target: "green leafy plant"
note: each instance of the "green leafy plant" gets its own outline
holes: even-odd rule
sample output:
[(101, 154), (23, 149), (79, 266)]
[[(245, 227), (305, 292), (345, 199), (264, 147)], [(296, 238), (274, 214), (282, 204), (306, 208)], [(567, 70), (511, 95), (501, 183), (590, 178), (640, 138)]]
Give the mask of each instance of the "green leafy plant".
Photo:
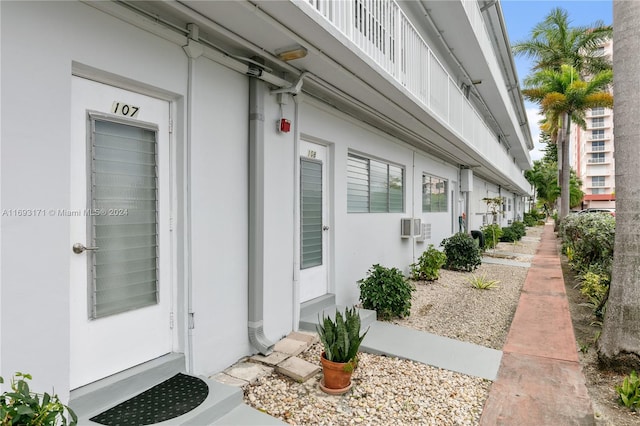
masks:
[(487, 290), (498, 287), (497, 284), (500, 282), (497, 280), (493, 280), (489, 279), (484, 275), (480, 276), (472, 275), (468, 280), (468, 281), (472, 287), (478, 289)]
[(510, 227), (503, 227), (501, 230), (502, 234), (500, 237), (500, 241), (505, 242), (515, 242), (517, 241), (521, 238), (518, 233), (513, 227), (509, 226)]
[(427, 250), (422, 253), (418, 260), (418, 262), (410, 265), (411, 271), (411, 276), (413, 280), (433, 281), (439, 279), (440, 270), (446, 262), (446, 255), (437, 249), (431, 244), (430, 244)]
[[(32, 379), (31, 375), (25, 373), (17, 372), (11, 380), (11, 391), (3, 393), (0, 397), (0, 422), (1, 426), (22, 425), (54, 426), (59, 424), (72, 426), (77, 424), (77, 416), (69, 407), (61, 403), (57, 395), (51, 395), (47, 393), (41, 394), (31, 392), (27, 381)], [(68, 422), (65, 412), (72, 419)], [(0, 383), (4, 383), (4, 379), (0, 376)]]
[(504, 214), (502, 205), (503, 207), (504, 199), (501, 197), (494, 197), (492, 198), (483, 198), (482, 201), (487, 205), (487, 209), (490, 211), (492, 218), (492, 223), (496, 223), (498, 220), (498, 214), (500, 213)]
[(499, 242), (502, 235), (502, 229), (499, 224), (492, 224), (481, 227), (481, 230), (483, 233), (485, 241), (485, 248), (490, 249), (496, 247), (497, 243)]
[(526, 227), (524, 223), (520, 221), (516, 221), (512, 222), (511, 227), (515, 232), (517, 236), (517, 240), (519, 240), (526, 235)]
[(564, 250), (568, 260), (571, 263), (573, 261), (574, 255), (574, 250), (571, 246), (567, 246)]
[(625, 377), (621, 386), (616, 386), (616, 390), (619, 396), (619, 403), (634, 411), (640, 406), (640, 380), (635, 371), (632, 371), (629, 376)]
[(446, 256), (446, 261), (445, 266), (447, 269), (471, 272), (477, 268), (481, 263), (481, 254), (480, 250), (476, 245), (472, 237), (466, 233), (460, 232), (449, 238), (443, 240), (440, 245), (444, 247), (444, 252)]
[(537, 211), (532, 210), (531, 212), (524, 213), (523, 216), (523, 221), (526, 226), (530, 227), (537, 226), (539, 219), (540, 221), (540, 217)]
[(603, 276), (606, 282), (610, 282), (611, 272), (611, 267), (613, 259), (615, 228), (615, 217), (609, 214), (588, 213), (584, 214), (571, 214), (566, 216), (559, 225), (559, 236), (562, 242), (564, 252), (567, 253), (567, 248), (571, 249), (573, 254), (571, 264), (572, 268), (581, 273), (591, 271)]
[(588, 271), (580, 276), (581, 280), (580, 286), (580, 292), (588, 298), (588, 302), (580, 305), (589, 306), (593, 311), (595, 316), (600, 319), (603, 319), (606, 306), (606, 301), (608, 296), (609, 284), (606, 280), (606, 277), (590, 271)]
[(514, 242), (519, 241), (522, 237), (526, 235), (526, 228), (524, 223), (519, 221), (514, 221), (510, 226), (502, 228), (502, 234), (499, 241), (510, 242)]
[(358, 281), (360, 292), (360, 299), (364, 308), (376, 310), (378, 319), (387, 320), (393, 317), (403, 317), (409, 315), (411, 306), (411, 293), (416, 289), (413, 285), (403, 274), (398, 268), (387, 268), (376, 263), (368, 270), (365, 278)]
[[(320, 340), (323, 345), (326, 359), (333, 362), (355, 364), (357, 358), (357, 354), (361, 343), (368, 331), (368, 330), (360, 336), (361, 320), (356, 308), (345, 308), (344, 316), (339, 310), (336, 309), (335, 318), (324, 317), (316, 327)], [(346, 368), (354, 368), (352, 365)]]

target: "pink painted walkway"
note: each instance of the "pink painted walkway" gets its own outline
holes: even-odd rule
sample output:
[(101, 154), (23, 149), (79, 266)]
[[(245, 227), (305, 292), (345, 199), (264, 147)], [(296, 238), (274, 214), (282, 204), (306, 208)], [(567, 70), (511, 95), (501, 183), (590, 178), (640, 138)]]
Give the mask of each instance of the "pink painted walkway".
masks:
[(541, 237), (541, 241), (526, 277), (525, 283), (503, 352), (503, 356), (496, 381), (492, 385), (480, 422), (481, 425), (551, 425), (595, 425), (594, 416), (577, 353), (577, 347), (564, 286), (564, 282), (552, 223), (548, 223)]

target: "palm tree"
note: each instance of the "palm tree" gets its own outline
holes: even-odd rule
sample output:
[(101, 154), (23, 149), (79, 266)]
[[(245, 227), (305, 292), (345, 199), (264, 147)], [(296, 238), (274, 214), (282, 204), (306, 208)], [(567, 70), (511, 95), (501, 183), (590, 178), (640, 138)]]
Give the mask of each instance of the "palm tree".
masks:
[(611, 70), (602, 71), (594, 75), (587, 81), (582, 80), (580, 76), (573, 66), (563, 64), (559, 70), (550, 69), (544, 69), (525, 79), (525, 88), (522, 93), (527, 99), (540, 105), (542, 112), (550, 123), (557, 123), (560, 169), (560, 210), (558, 218), (560, 220), (568, 214), (570, 203), (570, 180), (569, 145), (570, 125), (572, 121), (584, 128), (586, 111), (595, 107), (613, 107), (613, 96), (607, 92), (614, 76)]
[(583, 78), (611, 68), (611, 64), (599, 50), (600, 46), (612, 37), (613, 31), (612, 26), (604, 25), (602, 21), (597, 21), (587, 26), (571, 27), (567, 11), (561, 8), (554, 8), (544, 20), (536, 25), (530, 32), (530, 39), (515, 43), (512, 47), (513, 54), (529, 57), (536, 62), (534, 70), (552, 69), (559, 72), (562, 65), (571, 65)]
[[(550, 143), (550, 137), (546, 133), (542, 133), (540, 139), (547, 144), (544, 157), (540, 160), (534, 161), (533, 168), (529, 170), (525, 171), (525, 177), (535, 188), (536, 194), (539, 202), (545, 204), (549, 207), (553, 207), (560, 193), (557, 176), (557, 145)], [(577, 177), (574, 171), (571, 169), (570, 186), (570, 207), (575, 207), (580, 204), (584, 194), (580, 188), (582, 183)]]
[[(600, 52), (599, 47), (613, 36), (613, 27), (604, 25), (602, 21), (597, 21), (587, 26), (571, 27), (567, 11), (561, 8), (554, 8), (544, 20), (536, 25), (530, 32), (530, 39), (515, 43), (512, 47), (513, 54), (529, 57), (535, 61), (534, 70), (541, 72), (547, 70), (562, 72), (562, 66), (567, 65), (577, 72), (582, 79), (586, 79), (590, 75), (596, 75), (603, 71), (610, 70), (612, 66), (604, 55)], [(569, 189), (568, 148), (569, 117), (563, 114), (555, 115), (551, 113), (547, 118), (547, 124), (545, 129), (552, 137), (555, 143), (560, 133), (560, 145), (567, 141), (566, 146), (560, 146), (559, 152), (560, 162), (560, 173), (559, 180), (561, 188), (560, 205), (560, 220), (568, 213)]]
[(640, 49), (640, 2), (615, 0), (613, 6), (616, 31), (614, 41), (614, 68), (616, 75), (616, 82), (614, 88), (616, 103), (614, 110), (614, 138), (616, 157), (616, 222), (614, 256), (609, 294), (601, 337), (598, 341), (599, 358), (606, 364), (613, 366), (624, 366), (640, 369), (640, 245), (640, 225), (638, 215), (640, 210), (639, 193), (640, 171), (640, 128), (637, 121), (637, 115), (640, 108), (640, 86), (638, 78), (640, 74), (640, 63), (636, 54)]

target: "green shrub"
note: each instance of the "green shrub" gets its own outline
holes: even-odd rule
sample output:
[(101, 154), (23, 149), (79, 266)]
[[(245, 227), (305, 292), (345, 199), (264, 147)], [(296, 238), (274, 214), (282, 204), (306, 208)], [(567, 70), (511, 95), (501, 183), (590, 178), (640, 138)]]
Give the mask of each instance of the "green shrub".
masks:
[(418, 262), (410, 265), (411, 269), (411, 276), (413, 280), (433, 281), (439, 278), (440, 269), (443, 267), (446, 262), (446, 255), (437, 249), (431, 244), (430, 244), (427, 250), (422, 253), (418, 260)]
[(466, 233), (460, 232), (449, 238), (443, 240), (440, 245), (444, 247), (444, 252), (446, 256), (446, 261), (445, 265), (446, 269), (465, 271), (469, 272), (475, 270), (481, 263), (481, 254), (480, 250), (476, 245), (472, 237)]
[(600, 318), (604, 316), (604, 302), (607, 294), (609, 283), (605, 277), (594, 272), (588, 271), (580, 276), (581, 282), (581, 287), (580, 289), (581, 293), (589, 299), (588, 306), (592, 307), (595, 315)]
[(597, 298), (601, 299), (607, 289), (607, 287), (604, 283), (603, 277), (595, 273), (591, 272), (587, 272), (581, 276), (582, 280), (580, 290), (583, 295), (589, 298)]
[(507, 227), (503, 227), (501, 230), (502, 234), (500, 237), (500, 241), (505, 242), (515, 242), (519, 240), (519, 236), (518, 232), (512, 227), (511, 226)]
[(499, 224), (492, 224), (481, 227), (481, 231), (483, 232), (485, 243), (485, 248), (488, 249), (496, 247), (497, 243), (499, 242), (502, 235), (502, 229)]
[(519, 221), (514, 221), (511, 225), (511, 227), (516, 233), (518, 237), (517, 240), (519, 240), (526, 235), (526, 227), (524, 223)]
[(530, 212), (524, 213), (523, 217), (523, 221), (526, 226), (531, 227), (535, 226), (537, 225), (540, 218), (537, 212), (531, 211), (533, 212)]
[(625, 377), (621, 386), (615, 386), (619, 397), (619, 403), (634, 411), (640, 406), (640, 380), (635, 371), (632, 371), (629, 376)]
[[(11, 382), (11, 392), (5, 392), (0, 395), (0, 424), (4, 426), (19, 425), (31, 425), (54, 426), (59, 424), (72, 426), (77, 424), (77, 416), (70, 408), (61, 403), (57, 395), (52, 395), (45, 393), (41, 395), (30, 391), (27, 381), (32, 379), (31, 375), (23, 373), (17, 372)], [(69, 415), (70, 421), (68, 422), (65, 412)], [(0, 377), (0, 383), (4, 383), (3, 377)]]
[(358, 281), (360, 292), (360, 300), (365, 309), (372, 309), (376, 311), (379, 319), (385, 320), (395, 317), (402, 317), (409, 315), (411, 306), (411, 292), (416, 289), (398, 268), (387, 268), (376, 263), (368, 270), (365, 278)]
[(591, 271), (603, 276), (606, 282), (610, 282), (614, 246), (615, 226), (615, 217), (609, 214), (592, 213), (567, 215), (559, 225), (559, 233), (563, 246), (563, 252), (572, 252), (572, 259), (571, 266), (580, 273)]

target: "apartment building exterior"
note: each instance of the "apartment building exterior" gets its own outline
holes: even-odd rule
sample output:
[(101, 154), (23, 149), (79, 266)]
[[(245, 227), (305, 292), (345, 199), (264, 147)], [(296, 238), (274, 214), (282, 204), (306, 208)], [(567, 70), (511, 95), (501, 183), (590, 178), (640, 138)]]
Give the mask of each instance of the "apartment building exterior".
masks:
[(168, 2), (86, 1), (0, 2), (2, 70), (0, 305), (0, 372), (31, 372), (36, 390), (55, 390), (65, 400), (73, 400), (84, 387), (151, 360), (179, 354), (185, 372), (210, 375), (255, 352), (266, 353), (275, 341), (298, 327), (301, 306), (330, 294), (340, 306), (358, 303), (358, 281), (374, 263), (407, 270), (426, 248), (462, 230), (479, 229), (489, 215), (483, 198), (501, 197), (506, 201), (500, 224), (521, 219), (531, 189), (522, 172), (531, 167), (532, 142), (500, 6), (496, 1), (397, 2), (392, 0), (193, 1)]
[[(587, 111), (585, 130), (573, 123), (571, 135), (572, 162), (571, 166), (576, 172), (582, 183), (582, 190), (585, 194), (581, 204), (577, 209), (596, 208), (615, 208), (615, 163), (613, 125), (613, 109), (599, 107)], [(612, 42), (608, 41), (601, 48), (602, 55), (611, 58), (612, 52)]]

